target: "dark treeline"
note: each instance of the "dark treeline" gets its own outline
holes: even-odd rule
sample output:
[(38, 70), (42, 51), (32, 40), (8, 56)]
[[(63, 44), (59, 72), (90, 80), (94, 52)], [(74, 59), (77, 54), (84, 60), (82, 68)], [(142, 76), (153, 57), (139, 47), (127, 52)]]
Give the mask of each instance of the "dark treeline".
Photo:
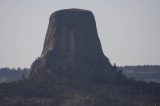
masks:
[(27, 78), (29, 74), (29, 69), (25, 68), (1, 68), (0, 71), (0, 83), (5, 82), (15, 81), (19, 80), (23, 77), (26, 77)]
[(160, 65), (140, 65), (136, 66), (121, 66), (117, 68), (124, 70), (125, 72), (125, 70), (132, 71), (145, 72), (159, 72), (160, 74)]
[(156, 82), (160, 82), (160, 76), (159, 78), (160, 74), (160, 65), (146, 65), (142, 66), (128, 66), (118, 67), (118, 69), (123, 70), (123, 72), (127, 77), (136, 79), (136, 80), (151, 81)]
[[(116, 74), (117, 78), (118, 79), (112, 79), (107, 81), (97, 82), (78, 81), (74, 79), (69, 79), (53, 73), (48, 74), (47, 77), (40, 76), (40, 78), (26, 79), (25, 78), (15, 82), (4, 83), (0, 84), (0, 102), (1, 106), (59, 106), (63, 104), (64, 104), (64, 106), (96, 106), (151, 106), (159, 102), (160, 98), (160, 84), (152, 82), (138, 81), (131, 79), (127, 78), (123, 75), (122, 71), (117, 69), (114, 73), (114, 77)], [(109, 76), (113, 77), (110, 73)]]

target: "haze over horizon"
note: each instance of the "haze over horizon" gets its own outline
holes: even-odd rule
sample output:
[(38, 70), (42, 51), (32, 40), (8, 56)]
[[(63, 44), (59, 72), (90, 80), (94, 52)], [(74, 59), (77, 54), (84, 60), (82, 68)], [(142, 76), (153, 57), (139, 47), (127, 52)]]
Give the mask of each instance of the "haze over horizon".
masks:
[(32, 1), (30, 0), (26, 1), (12, 0), (1, 0), (0, 3), (0, 48), (1, 52), (0, 57), (0, 67), (29, 67), (36, 58), (41, 55), (42, 50), (45, 36), (46, 35), (49, 19), (50, 14), (58, 10), (62, 9), (71, 8), (75, 8), (91, 10), (95, 16), (98, 32), (99, 37), (101, 42), (104, 53), (110, 60), (112, 64), (115, 63), (118, 65), (146, 65), (150, 64), (152, 65), (156, 65), (160, 64), (160, 41), (159, 43), (160, 37), (160, 0), (120, 0), (122, 1), (114, 0), (103, 0), (99, 1), (95, 0), (83, 0), (77, 1), (71, 0), (67, 1), (63, 0), (62, 1), (54, 0), (50, 0), (40, 1), (36, 0)]

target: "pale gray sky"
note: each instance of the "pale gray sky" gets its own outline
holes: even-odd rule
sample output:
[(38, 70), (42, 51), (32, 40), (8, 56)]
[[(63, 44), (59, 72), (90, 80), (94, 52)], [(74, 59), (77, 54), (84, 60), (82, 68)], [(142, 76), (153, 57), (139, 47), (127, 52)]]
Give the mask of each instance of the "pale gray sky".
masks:
[(154, 65), (156, 64), (160, 64), (160, 0), (0, 0), (0, 67), (30, 67), (31, 64), (41, 53), (48, 24), (50, 14), (57, 10), (61, 9), (70, 8), (78, 8), (91, 10), (94, 13), (96, 20), (98, 32), (102, 45), (104, 53), (110, 60), (113, 65), (114, 61), (117, 65), (141, 65), (150, 64)]

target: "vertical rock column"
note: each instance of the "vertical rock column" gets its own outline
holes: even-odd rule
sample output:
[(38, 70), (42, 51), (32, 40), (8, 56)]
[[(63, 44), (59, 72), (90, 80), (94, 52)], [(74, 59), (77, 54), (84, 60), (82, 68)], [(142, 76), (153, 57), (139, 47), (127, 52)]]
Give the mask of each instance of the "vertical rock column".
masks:
[(40, 76), (41, 74), (52, 73), (59, 75), (62, 75), (71, 78), (79, 80), (95, 80), (102, 79), (105, 77), (106, 73), (112, 70), (112, 67), (107, 57), (104, 56), (100, 42), (97, 32), (95, 20), (94, 16), (91, 11), (86, 10), (74, 9), (66, 9), (64, 10), (60, 10), (53, 13), (50, 17), (48, 28), (46, 36), (42, 53), (40, 57), (32, 64), (31, 69), (30, 77)]

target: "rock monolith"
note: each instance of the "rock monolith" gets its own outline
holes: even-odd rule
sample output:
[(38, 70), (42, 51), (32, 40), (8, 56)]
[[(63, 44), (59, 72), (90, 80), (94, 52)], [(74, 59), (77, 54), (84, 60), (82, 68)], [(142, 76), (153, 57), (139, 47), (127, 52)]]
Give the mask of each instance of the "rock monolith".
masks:
[(108, 58), (104, 56), (99, 38), (97, 32), (96, 24), (94, 16), (91, 11), (78, 9), (63, 9), (65, 10), (60, 10), (55, 12), (50, 16), (48, 28), (47, 33), (45, 39), (43, 50), (41, 56), (34, 61), (31, 67), (30, 79), (31, 78), (38, 76), (44, 76), (53, 73), (57, 75), (67, 77), (72, 79), (81, 80), (93, 80), (95, 81), (104, 80), (108, 72), (112, 71), (114, 69), (110, 63)]

